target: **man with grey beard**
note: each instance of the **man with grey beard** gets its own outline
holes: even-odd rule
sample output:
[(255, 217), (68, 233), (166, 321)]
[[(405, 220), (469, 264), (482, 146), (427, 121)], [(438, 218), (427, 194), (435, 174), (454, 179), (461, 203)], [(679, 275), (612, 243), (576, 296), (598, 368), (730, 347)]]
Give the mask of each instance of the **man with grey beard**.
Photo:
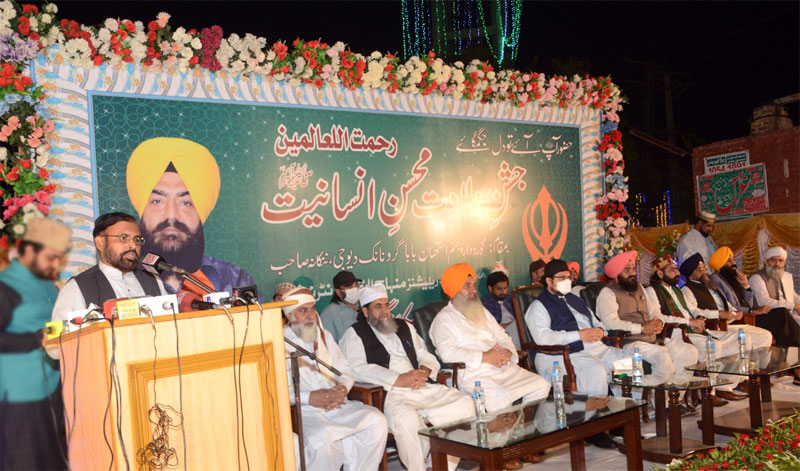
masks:
[[(423, 471), (430, 465), (429, 440), (417, 433), (424, 427), (421, 417), (425, 417), (434, 426), (448, 422), (472, 417), (474, 413), (470, 397), (452, 388), (434, 382), (440, 368), (438, 361), (426, 348), (424, 340), (402, 319), (394, 318), (391, 314), (387, 291), (382, 284), (363, 287), (359, 293), (359, 300), (364, 317), (347, 329), (341, 339), (339, 345), (352, 366), (356, 380), (382, 386), (386, 392), (383, 409), (390, 429), (394, 436), (400, 460), (409, 471)], [(448, 468), (452, 471), (457, 467), (459, 459), (448, 455)]]
[[(315, 305), (315, 300), (308, 288), (298, 287), (284, 294), (283, 301), (298, 301), (296, 304), (281, 307), (289, 323), (284, 328), (284, 336), (307, 349), (316, 353), (317, 357), (340, 371), (342, 375), (336, 376), (324, 366), (306, 357), (298, 357), (299, 367), (300, 407), (303, 425), (304, 452), (307, 469), (320, 471), (343, 468), (347, 470), (373, 470), (378, 467), (383, 457), (387, 433), (386, 420), (378, 410), (358, 402), (347, 400), (347, 393), (354, 383), (353, 373), (346, 359), (329, 332), (321, 328)], [(294, 401), (291, 361), (287, 357), (287, 369), (289, 376), (290, 399)], [(293, 347), (286, 344), (287, 353), (294, 351)]]
[(480, 381), (485, 392), (486, 408), (491, 411), (507, 407), (519, 399), (528, 402), (544, 398), (549, 394), (550, 383), (540, 376), (518, 366), (518, 354), (511, 338), (497, 322), (490, 312), (485, 309), (478, 296), (475, 272), (469, 264), (461, 263), (447, 268), (440, 279), (443, 292), (452, 299), (435, 317), (430, 327), (430, 336), (442, 361), (450, 363), (463, 362), (466, 366), (464, 372), (459, 374), (459, 386), (462, 391), (469, 392), (476, 381)]
[(765, 266), (750, 277), (749, 281), (756, 306), (768, 306), (772, 309), (767, 316), (756, 316), (756, 325), (769, 330), (773, 335), (778, 346), (800, 346), (800, 294), (795, 293), (792, 274), (785, 272), (787, 251), (778, 245), (767, 250), (765, 254)]

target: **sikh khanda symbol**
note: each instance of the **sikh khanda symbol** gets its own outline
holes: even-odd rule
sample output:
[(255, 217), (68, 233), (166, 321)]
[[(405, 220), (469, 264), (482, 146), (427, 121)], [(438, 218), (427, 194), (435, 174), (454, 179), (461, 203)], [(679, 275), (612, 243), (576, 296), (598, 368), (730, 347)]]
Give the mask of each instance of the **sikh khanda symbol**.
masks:
[[(568, 224), (566, 212), (561, 204), (553, 200), (551, 195), (545, 186), (543, 186), (534, 202), (527, 205), (522, 215), (522, 234), (527, 248), (533, 260), (541, 259), (546, 262), (550, 260), (561, 256), (566, 242), (568, 231)], [(536, 222), (538, 214), (538, 230)]]

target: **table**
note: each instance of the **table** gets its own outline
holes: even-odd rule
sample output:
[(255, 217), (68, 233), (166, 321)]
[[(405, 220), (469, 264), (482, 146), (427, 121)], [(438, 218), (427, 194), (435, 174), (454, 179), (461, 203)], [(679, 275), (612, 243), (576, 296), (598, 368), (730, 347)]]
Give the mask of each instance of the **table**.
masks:
[[(680, 375), (674, 376), (663, 383), (652, 385), (634, 385), (629, 377), (622, 379), (614, 378), (611, 384), (621, 386), (624, 396), (629, 397), (632, 388), (652, 389), (654, 393), (656, 420), (656, 436), (642, 441), (642, 454), (644, 459), (662, 463), (669, 463), (676, 458), (682, 458), (699, 450), (703, 450), (714, 446), (714, 415), (711, 394), (711, 389), (716, 386), (732, 384), (730, 380), (713, 380), (708, 378)], [(681, 391), (687, 393), (693, 390), (700, 390), (702, 395), (702, 415), (703, 419), (702, 434), (702, 441), (696, 440), (682, 436), (680, 398)], [(665, 405), (665, 394), (669, 396), (669, 433), (667, 433), (667, 413)], [(624, 444), (619, 446), (621, 451), (625, 450)]]
[(781, 373), (799, 367), (798, 347), (781, 347), (774, 346), (750, 350), (747, 358), (741, 359), (736, 355), (721, 358), (716, 361), (714, 366), (710, 367), (704, 362), (686, 368), (687, 370), (698, 372), (705, 375), (718, 373), (748, 377), (749, 408), (732, 412), (716, 419), (713, 428), (715, 433), (730, 435), (737, 433), (751, 433), (756, 429), (763, 426), (766, 420), (778, 420), (783, 417), (793, 414), (795, 408), (800, 407), (800, 402), (772, 401), (769, 376)]
[(583, 438), (618, 427), (624, 427), (624, 437), (627, 444), (627, 469), (643, 470), (639, 410), (646, 402), (629, 398), (615, 397), (591, 397), (581, 394), (567, 393), (562, 409), (550, 398), (514, 406), (490, 413), (488, 424), (479, 424), (472, 418), (421, 430), (420, 434), (429, 438), (433, 470), (447, 469), (446, 455), (451, 455), (480, 463), (482, 470), (501, 470), (505, 461), (522, 457), (564, 444), (569, 443), (572, 469), (578, 471), (586, 469)]

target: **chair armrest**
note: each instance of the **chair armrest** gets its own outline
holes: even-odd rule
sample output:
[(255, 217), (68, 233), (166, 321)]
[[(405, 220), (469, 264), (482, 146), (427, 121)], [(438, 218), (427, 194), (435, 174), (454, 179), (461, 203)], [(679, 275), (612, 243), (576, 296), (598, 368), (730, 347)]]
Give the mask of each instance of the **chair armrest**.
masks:
[(359, 401), (367, 405), (380, 408), (382, 406), (383, 388), (384, 387), (369, 383), (356, 382), (349, 391), (348, 396), (349, 399)]
[(742, 319), (741, 319), (744, 324), (752, 326), (756, 326), (756, 320), (755, 320), (757, 316), (756, 314), (747, 313), (743, 313)]
[(455, 363), (442, 363), (441, 366), (444, 369), (448, 369), (452, 371), (452, 384), (454, 388), (458, 389), (458, 369), (465, 369), (466, 367), (465, 363), (461, 362), (457, 362)]
[(443, 385), (447, 385), (447, 380), (452, 377), (452, 373), (450, 372), (442, 371), (440, 370), (437, 374), (436, 382)]
[(685, 343), (692, 344), (688, 336), (688, 331), (686, 330), (690, 327), (687, 324), (665, 323), (663, 327), (662, 332), (657, 336), (663, 340), (666, 336), (667, 332), (675, 328), (679, 328), (681, 331), (682, 338)]
[(544, 353), (563, 355), (564, 353), (569, 354), (569, 345), (535, 345), (535, 348), (531, 349)]

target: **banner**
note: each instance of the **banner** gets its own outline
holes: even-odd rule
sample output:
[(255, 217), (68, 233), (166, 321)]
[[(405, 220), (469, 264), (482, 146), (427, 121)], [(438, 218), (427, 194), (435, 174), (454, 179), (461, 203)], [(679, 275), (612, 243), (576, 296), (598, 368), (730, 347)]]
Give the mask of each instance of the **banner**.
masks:
[(700, 210), (708, 211), (717, 215), (720, 220), (731, 219), (768, 211), (769, 207), (767, 190), (766, 173), (763, 163), (742, 168), (742, 169), (697, 176), (697, 184)]
[(705, 174), (712, 174), (742, 169), (750, 165), (749, 158), (749, 151), (745, 150), (745, 151), (726, 154), (713, 156), (704, 158)]
[(582, 262), (584, 250), (583, 200), (580, 127), (573, 125), (542, 124), (278, 105), (94, 94), (90, 98), (97, 213), (119, 210), (135, 213), (126, 186), (126, 167), (132, 152), (140, 143), (155, 137), (178, 137), (205, 146), (216, 160), (220, 178), (219, 196), (202, 228), (206, 254), (244, 268), (255, 280), (265, 301), (270, 299), (274, 285), (284, 280), (312, 287), (323, 308), (332, 296), (331, 278), (341, 270), (349, 270), (366, 283), (383, 282), (387, 287), (397, 315), (406, 315), (430, 301), (442, 299), (438, 278), (449, 264), (469, 262), (483, 279), (498, 260), (508, 268), (512, 287), (529, 283), (528, 266), (533, 259), (558, 257)]

